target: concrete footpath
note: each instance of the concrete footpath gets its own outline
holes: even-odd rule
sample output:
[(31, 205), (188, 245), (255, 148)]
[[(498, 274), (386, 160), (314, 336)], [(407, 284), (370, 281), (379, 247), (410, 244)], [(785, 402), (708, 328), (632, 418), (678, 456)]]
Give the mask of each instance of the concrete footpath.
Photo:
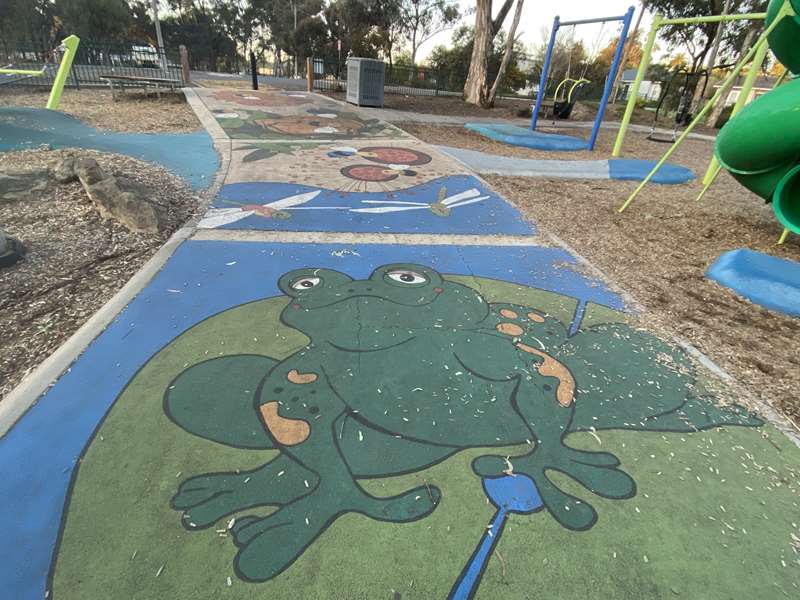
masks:
[(221, 156), (220, 187), (205, 215), (149, 282), (0, 440), (0, 541), (2, 597), (18, 599), (436, 599), (541, 599), (793, 598), (800, 594), (800, 448), (762, 415), (747, 411), (716, 376), (679, 347), (639, 327), (629, 299), (521, 214), (460, 162), (362, 110), (298, 90), (216, 88), (186, 92)]

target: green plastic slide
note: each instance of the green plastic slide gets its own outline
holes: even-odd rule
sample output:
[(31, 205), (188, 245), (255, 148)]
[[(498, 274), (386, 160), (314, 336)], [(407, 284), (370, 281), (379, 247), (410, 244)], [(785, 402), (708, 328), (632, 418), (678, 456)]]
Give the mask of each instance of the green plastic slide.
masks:
[[(795, 14), (784, 18), (769, 37), (769, 44), (776, 57), (793, 74), (790, 81), (753, 101), (723, 127), (716, 141), (716, 154), (720, 162), (740, 183), (772, 204), (778, 220), (788, 229), (800, 235), (800, 42), (800, 0), (788, 0)], [(767, 27), (781, 14), (785, 0), (771, 0), (768, 10)]]

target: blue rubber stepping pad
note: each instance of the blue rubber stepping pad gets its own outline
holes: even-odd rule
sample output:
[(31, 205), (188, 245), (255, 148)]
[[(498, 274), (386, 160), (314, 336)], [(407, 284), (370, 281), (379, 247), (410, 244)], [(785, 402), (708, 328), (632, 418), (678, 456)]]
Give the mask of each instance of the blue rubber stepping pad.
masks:
[(588, 149), (588, 144), (586, 140), (571, 136), (556, 134), (551, 134), (534, 131), (527, 128), (506, 124), (466, 123), (465, 128), (495, 140), (517, 146), (550, 151), (578, 151)]
[(739, 249), (722, 254), (706, 272), (706, 277), (731, 289), (754, 303), (775, 311), (791, 316), (800, 316), (800, 263), (775, 257), (747, 249)]
[[(653, 161), (636, 159), (609, 159), (609, 170), (610, 178), (616, 180), (643, 181), (657, 163)], [(688, 168), (666, 162), (653, 177), (652, 182), (659, 184), (682, 184), (696, 179), (695, 174)]]

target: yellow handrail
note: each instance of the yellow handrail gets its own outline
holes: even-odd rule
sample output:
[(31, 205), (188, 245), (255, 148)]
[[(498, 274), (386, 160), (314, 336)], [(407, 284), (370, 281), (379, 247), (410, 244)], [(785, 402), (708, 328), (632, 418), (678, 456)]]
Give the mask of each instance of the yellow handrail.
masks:
[(10, 74), (30, 76), (41, 76), (45, 74), (46, 70), (46, 66), (38, 71), (30, 70), (14, 69), (0, 68), (0, 74)]
[(555, 91), (553, 97), (556, 101), (561, 88), (570, 82), (574, 82), (570, 89), (569, 93), (567, 94), (566, 101), (571, 102), (572, 95), (577, 87), (581, 84), (587, 84), (591, 81), (582, 78), (580, 79), (566, 78), (558, 85)]
[[(58, 108), (61, 96), (75, 56), (80, 40), (76, 35), (70, 35), (62, 41), (60, 49), (63, 49), (64, 53), (53, 83), (47, 105), (48, 109), (55, 110)], [(40, 71), (16, 69), (0, 68), (0, 74), (22, 75), (27, 76), (37, 77), (45, 75), (47, 71), (47, 65), (44, 65)]]

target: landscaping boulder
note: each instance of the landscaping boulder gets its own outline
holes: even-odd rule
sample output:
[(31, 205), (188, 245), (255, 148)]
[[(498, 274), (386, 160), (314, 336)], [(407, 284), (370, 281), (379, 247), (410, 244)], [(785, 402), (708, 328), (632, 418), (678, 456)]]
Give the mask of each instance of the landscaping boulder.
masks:
[(104, 171), (93, 158), (83, 158), (75, 161), (74, 170), (81, 183), (103, 218), (113, 218), (130, 230), (151, 233), (157, 233), (161, 226), (161, 218), (159, 213), (149, 200), (150, 190), (144, 186), (134, 185), (122, 178), (118, 179)]
[(0, 268), (11, 266), (21, 260), (24, 254), (24, 248), (20, 242), (14, 238), (8, 235), (2, 230), (0, 230)]
[(53, 176), (56, 181), (61, 184), (65, 184), (70, 183), (78, 179), (76, 172), (76, 166), (77, 158), (70, 156), (64, 158), (55, 162), (53, 166)]
[(10, 202), (34, 200), (47, 190), (49, 183), (49, 171), (46, 169), (33, 169), (35, 170), (13, 171), (0, 172), (0, 201), (5, 202)]

